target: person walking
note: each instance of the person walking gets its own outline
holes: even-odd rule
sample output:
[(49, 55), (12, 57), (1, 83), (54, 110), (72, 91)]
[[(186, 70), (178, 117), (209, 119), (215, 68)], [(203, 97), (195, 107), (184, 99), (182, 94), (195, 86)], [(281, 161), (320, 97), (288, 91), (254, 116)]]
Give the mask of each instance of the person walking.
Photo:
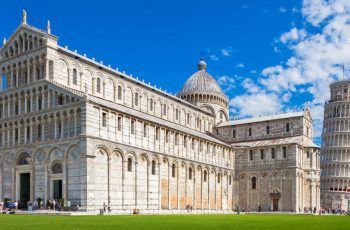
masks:
[(105, 214), (106, 210), (107, 205), (106, 205), (104, 201), (103, 206), (103, 211)]
[(57, 200), (53, 199), (53, 210), (56, 210), (56, 201)]
[(15, 208), (16, 212), (18, 209), (18, 201), (16, 201), (14, 202)]

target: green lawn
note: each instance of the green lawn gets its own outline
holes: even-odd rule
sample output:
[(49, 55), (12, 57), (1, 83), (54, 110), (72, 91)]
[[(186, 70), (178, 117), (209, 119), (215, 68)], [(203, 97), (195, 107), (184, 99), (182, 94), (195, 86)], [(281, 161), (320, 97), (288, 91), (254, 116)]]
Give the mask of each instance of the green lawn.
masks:
[(0, 215), (0, 229), (8, 230), (11, 229), (62, 229), (64, 230), (75, 229), (138, 229), (142, 230), (149, 229), (178, 229), (182, 230), (195, 229), (233, 229), (240, 230), (249, 229), (254, 230), (263, 229), (284, 230), (293, 229), (300, 230), (304, 229), (311, 230), (334, 229), (339, 230), (343, 229), (350, 230), (350, 216), (322, 216), (300, 215), (248, 215), (174, 215), (152, 216), (59, 216), (37, 215)]

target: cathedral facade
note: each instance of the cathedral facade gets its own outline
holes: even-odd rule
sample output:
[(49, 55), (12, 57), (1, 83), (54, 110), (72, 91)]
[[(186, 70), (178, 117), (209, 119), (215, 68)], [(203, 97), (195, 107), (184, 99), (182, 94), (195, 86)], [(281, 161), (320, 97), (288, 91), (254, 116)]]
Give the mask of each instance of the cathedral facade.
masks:
[[(317, 148), (305, 133), (306, 127), (312, 132), (310, 114), (306, 112), (291, 124), (293, 136), (305, 136), (305, 141), (288, 143), (288, 164), (276, 163), (276, 170), (268, 170), (268, 178), (278, 177), (282, 186), (274, 185), (264, 187), (260, 180), (266, 171), (256, 171), (261, 197), (259, 203), (247, 201), (249, 194), (243, 194), (245, 188), (239, 182), (244, 176), (248, 182), (253, 173), (243, 174), (242, 161), (248, 150), (243, 150), (223, 134), (232, 127), (229, 120), (228, 99), (212, 76), (206, 72), (206, 63), (202, 60), (197, 64), (198, 71), (191, 75), (177, 95), (173, 95), (78, 53), (58, 45), (58, 38), (52, 34), (49, 21), (46, 31), (28, 25), (25, 11), (22, 22), (11, 37), (3, 42), (0, 52), (1, 85), (0, 100), (0, 198), (17, 200), (24, 204), (35, 200), (64, 199), (67, 206), (80, 205), (83, 210), (98, 210), (105, 205), (114, 210), (181, 210), (190, 207), (195, 210), (233, 210), (237, 205), (256, 211), (260, 205), (265, 209), (270, 205), (277, 211), (297, 211), (302, 207), (317, 206), (317, 190), (300, 189), (299, 185), (310, 179), (316, 186), (317, 170)], [(306, 149), (311, 152), (314, 165), (307, 169), (294, 159), (306, 153)], [(285, 177), (291, 178), (284, 184)], [(307, 172), (313, 174), (306, 177)]]
[(310, 111), (307, 107), (304, 111), (286, 113), (247, 119), (224, 122), (215, 127), (215, 131), (221, 139), (230, 144), (235, 148), (235, 166), (236, 182), (235, 186), (236, 190), (235, 197), (239, 206), (251, 210), (304, 212), (306, 210), (320, 209), (320, 160), (319, 147), (313, 143), (312, 122)]

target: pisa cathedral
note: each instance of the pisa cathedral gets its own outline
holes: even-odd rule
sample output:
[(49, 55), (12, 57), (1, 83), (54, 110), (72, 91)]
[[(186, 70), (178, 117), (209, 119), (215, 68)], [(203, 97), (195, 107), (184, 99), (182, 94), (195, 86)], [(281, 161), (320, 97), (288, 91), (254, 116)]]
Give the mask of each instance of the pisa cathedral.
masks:
[(81, 205), (81, 210), (98, 210), (105, 204), (113, 211), (139, 209), (144, 212), (153, 211), (162, 212), (184, 210), (187, 205), (198, 211), (234, 210), (238, 206), (252, 211), (261, 210), (300, 212), (305, 208), (319, 208), (320, 177), (319, 150), (312, 140), (312, 119), (308, 107), (303, 111), (263, 117), (229, 121), (228, 98), (214, 79), (206, 70), (206, 63), (202, 60), (197, 64), (198, 71), (191, 75), (176, 96), (168, 93), (69, 49), (58, 45), (58, 38), (51, 33), (50, 22), (45, 31), (29, 25), (24, 10), (21, 24), (0, 49), (0, 68), (2, 79), (0, 97), (0, 199), (7, 198), (25, 203), (40, 198), (44, 200), (65, 198), (66, 204)]

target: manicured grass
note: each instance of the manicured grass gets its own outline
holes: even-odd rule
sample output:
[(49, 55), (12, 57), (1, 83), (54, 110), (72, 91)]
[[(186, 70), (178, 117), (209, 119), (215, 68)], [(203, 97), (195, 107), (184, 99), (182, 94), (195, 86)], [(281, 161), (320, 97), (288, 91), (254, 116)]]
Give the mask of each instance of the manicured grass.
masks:
[(287, 230), (291, 229), (300, 230), (304, 229), (309, 230), (335, 229), (340, 230), (350, 230), (350, 216), (322, 216), (300, 215), (257, 215), (249, 214), (247, 215), (173, 215), (151, 216), (59, 216), (37, 215), (0, 215), (0, 229), (8, 230), (11, 229), (51, 229), (49, 230), (60, 229), (66, 230), (73, 229), (116, 229), (120, 230), (125, 229), (138, 229), (142, 230), (149, 229), (155, 229), (159, 230), (166, 229), (178, 229), (182, 230), (195, 229), (230, 229), (243, 230), (247, 229), (256, 230), (262, 229), (281, 230)]

